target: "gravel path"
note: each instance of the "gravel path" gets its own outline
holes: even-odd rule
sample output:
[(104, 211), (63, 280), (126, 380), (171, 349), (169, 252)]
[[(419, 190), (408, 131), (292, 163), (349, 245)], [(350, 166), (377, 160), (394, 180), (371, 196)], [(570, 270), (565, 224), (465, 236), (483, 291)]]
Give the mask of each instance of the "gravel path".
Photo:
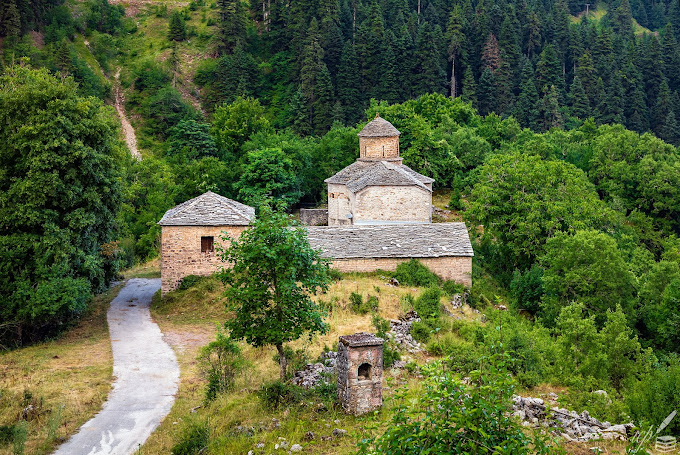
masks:
[(141, 161), (142, 157), (138, 150), (135, 131), (128, 119), (126, 113), (124, 106), (124, 98), (119, 79), (120, 75), (120, 69), (118, 69), (114, 77), (115, 78), (114, 87), (115, 99), (114, 106), (119, 116), (125, 141), (133, 157)]
[(151, 319), (149, 307), (152, 296), (160, 287), (160, 279), (130, 279), (111, 304), (108, 314), (108, 321), (112, 344), (114, 361), (113, 374), (115, 378), (113, 388), (102, 410), (94, 417), (82, 426), (78, 433), (71, 438), (56, 451), (54, 455), (125, 455), (134, 453), (146, 440), (169, 412), (173, 404), (179, 381), (179, 367), (173, 351), (163, 340), (161, 330)]

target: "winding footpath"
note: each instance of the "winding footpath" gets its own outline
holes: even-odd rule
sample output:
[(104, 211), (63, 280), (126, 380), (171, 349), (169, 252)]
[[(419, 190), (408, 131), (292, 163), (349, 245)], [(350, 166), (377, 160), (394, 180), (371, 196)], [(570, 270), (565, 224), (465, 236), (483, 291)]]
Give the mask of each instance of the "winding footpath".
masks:
[(124, 98), (122, 89), (120, 85), (120, 67), (114, 76), (115, 80), (114, 87), (114, 106), (120, 119), (122, 130), (126, 144), (132, 156), (139, 161), (141, 161), (142, 157), (138, 150), (135, 131), (128, 118), (124, 106)]
[(113, 372), (115, 379), (112, 390), (101, 411), (81, 427), (79, 431), (56, 451), (54, 455), (125, 455), (134, 453), (146, 440), (169, 412), (173, 404), (179, 381), (179, 367), (173, 350), (163, 340), (159, 327), (152, 321), (149, 308), (152, 296), (160, 287), (160, 279), (130, 279), (112, 303), (107, 315), (112, 345), (114, 365)]

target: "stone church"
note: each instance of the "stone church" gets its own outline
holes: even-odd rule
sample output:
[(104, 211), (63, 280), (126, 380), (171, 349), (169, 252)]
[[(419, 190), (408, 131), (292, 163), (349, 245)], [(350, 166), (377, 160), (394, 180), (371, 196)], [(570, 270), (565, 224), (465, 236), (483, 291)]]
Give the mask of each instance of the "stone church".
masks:
[(401, 133), (390, 123), (376, 115), (376, 118), (367, 124), (358, 135), (360, 156), (357, 161), (324, 181), (328, 184), (328, 225), (352, 225), (406, 223), (430, 223), (432, 219), (432, 178), (421, 175), (402, 163), (399, 147), (399, 137)]
[[(323, 256), (332, 259), (332, 267), (344, 272), (368, 272), (378, 270), (395, 270), (398, 264), (416, 258), (445, 280), (454, 280), (470, 288), (473, 252), (466, 226), (462, 223), (432, 223), (432, 178), (419, 174), (402, 163), (399, 146), (400, 133), (392, 124), (376, 115), (359, 133), (359, 159), (326, 180), (328, 187), (328, 209), (301, 210), (301, 221), (307, 225), (308, 239), (311, 246), (322, 251)], [(209, 275), (221, 266), (215, 254), (214, 246), (222, 231), (231, 237), (238, 236), (254, 218), (255, 210), (236, 201), (208, 192), (167, 211), (159, 223), (162, 227), (161, 244), (161, 270), (163, 294), (177, 287), (184, 276), (191, 275)]]

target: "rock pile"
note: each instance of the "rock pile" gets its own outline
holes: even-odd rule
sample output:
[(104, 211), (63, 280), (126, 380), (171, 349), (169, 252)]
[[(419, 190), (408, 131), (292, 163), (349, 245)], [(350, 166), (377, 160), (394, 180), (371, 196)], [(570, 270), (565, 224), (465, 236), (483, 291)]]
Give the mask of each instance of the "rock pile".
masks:
[(390, 330), (387, 334), (388, 338), (397, 346), (401, 349), (411, 353), (416, 353), (422, 351), (423, 349), (422, 345), (413, 338), (410, 333), (412, 324), (421, 320), (415, 311), (412, 310), (407, 313), (398, 320), (390, 320)]
[(336, 372), (337, 352), (333, 351), (329, 351), (321, 354), (321, 359), (322, 363), (307, 364), (303, 370), (295, 372), (291, 381), (294, 384), (307, 389), (313, 388), (323, 383), (328, 383), (331, 376)]
[(614, 425), (608, 422), (602, 422), (590, 416), (587, 410), (579, 414), (575, 411), (571, 411), (557, 407), (548, 409), (541, 398), (513, 396), (513, 415), (521, 419), (525, 426), (545, 427), (550, 428), (566, 440), (580, 442), (601, 439), (626, 441), (629, 433), (633, 428), (633, 423)]

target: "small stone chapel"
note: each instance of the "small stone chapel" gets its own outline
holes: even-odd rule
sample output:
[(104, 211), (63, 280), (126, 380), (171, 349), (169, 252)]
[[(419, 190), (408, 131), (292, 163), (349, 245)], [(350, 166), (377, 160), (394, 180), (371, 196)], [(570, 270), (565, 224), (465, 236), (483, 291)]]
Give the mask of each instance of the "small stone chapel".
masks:
[[(308, 239), (311, 246), (322, 251), (322, 256), (332, 259), (332, 267), (344, 272), (368, 272), (380, 269), (392, 271), (401, 263), (416, 258), (443, 279), (456, 281), (468, 287), (472, 284), (471, 278), (473, 250), (465, 223), (432, 223), (432, 178), (420, 174), (403, 164), (399, 146), (400, 133), (391, 123), (377, 115), (359, 133), (359, 159), (324, 181), (328, 184), (328, 209), (301, 210), (301, 220), (314, 219), (307, 227)], [(159, 223), (162, 227), (161, 244), (162, 294), (176, 288), (186, 275), (208, 275), (218, 270), (220, 263), (214, 252), (214, 245), (223, 231), (231, 237), (237, 237), (256, 216), (253, 208), (211, 192), (208, 192), (167, 211)]]

